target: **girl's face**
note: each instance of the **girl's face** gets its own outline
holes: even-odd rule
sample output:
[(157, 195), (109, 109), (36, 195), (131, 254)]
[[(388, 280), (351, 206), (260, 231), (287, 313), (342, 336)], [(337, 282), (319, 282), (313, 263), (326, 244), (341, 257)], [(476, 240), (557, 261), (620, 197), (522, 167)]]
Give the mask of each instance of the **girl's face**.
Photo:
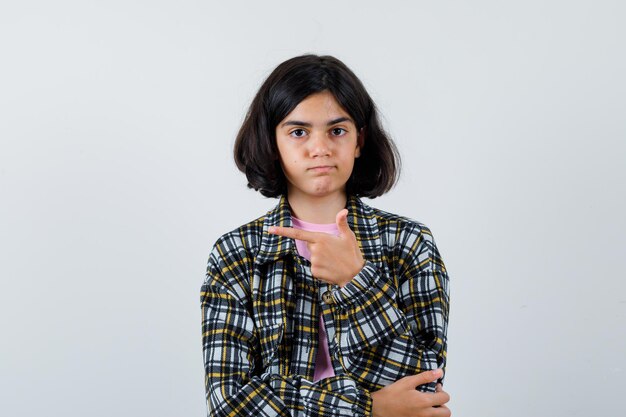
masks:
[(355, 160), (360, 154), (360, 148), (357, 143), (358, 134), (354, 122), (347, 112), (343, 109), (330, 92), (324, 91), (309, 96), (299, 103), (276, 127), (276, 137), (282, 169), (287, 179), (289, 195), (302, 194), (312, 197), (320, 197), (335, 194), (345, 195), (345, 185), (351, 174)]

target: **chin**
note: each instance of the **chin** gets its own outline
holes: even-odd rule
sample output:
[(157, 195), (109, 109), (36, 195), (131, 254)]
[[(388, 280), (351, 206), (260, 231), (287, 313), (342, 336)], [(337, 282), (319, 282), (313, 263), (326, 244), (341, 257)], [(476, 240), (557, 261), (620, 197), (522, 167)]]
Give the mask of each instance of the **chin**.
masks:
[(345, 192), (345, 188), (325, 187), (321, 187), (311, 190), (310, 194), (315, 196), (320, 197), (331, 195), (333, 194)]
[(333, 181), (320, 181), (306, 184), (306, 186), (298, 187), (294, 187), (294, 191), (307, 195), (311, 197), (324, 197), (335, 194), (345, 192), (345, 186), (339, 186)]

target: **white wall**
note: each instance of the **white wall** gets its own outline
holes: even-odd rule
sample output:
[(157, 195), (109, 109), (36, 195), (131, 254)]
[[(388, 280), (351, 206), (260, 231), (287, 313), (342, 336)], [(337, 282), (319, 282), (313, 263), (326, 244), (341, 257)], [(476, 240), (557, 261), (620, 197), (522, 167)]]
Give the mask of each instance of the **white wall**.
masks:
[(369, 204), (420, 220), (432, 230), (451, 277), (451, 309), (447, 384), (453, 414), (458, 417), (622, 415), (619, 397), (624, 393), (626, 308), (625, 268), (626, 97), (624, 48), (626, 7), (619, 1), (406, 1), (280, 2), (134, 1), (3, 2), (0, 10), (0, 414), (7, 416), (200, 416), (205, 414), (201, 344), (199, 292), (210, 247), (219, 235), (263, 213), (276, 203), (247, 189), (231, 158), (233, 140), (252, 96), (264, 78), (280, 61), (305, 52), (333, 54), (347, 63), (367, 85), (404, 157), (403, 178), (393, 192)]

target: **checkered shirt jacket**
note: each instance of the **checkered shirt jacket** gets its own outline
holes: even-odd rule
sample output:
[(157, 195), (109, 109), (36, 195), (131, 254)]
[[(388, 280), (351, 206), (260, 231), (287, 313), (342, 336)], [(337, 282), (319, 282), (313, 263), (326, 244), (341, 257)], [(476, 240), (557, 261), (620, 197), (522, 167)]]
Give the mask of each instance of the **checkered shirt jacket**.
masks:
[[(368, 206), (355, 196), (348, 196), (346, 207), (349, 211), (347, 220), (359, 243), (366, 262), (361, 271), (343, 288), (313, 278), (308, 260), (299, 255), (293, 239), (268, 233), (269, 226), (292, 226), (289, 204), (284, 194), (275, 208), (264, 215), (220, 237), (209, 255), (206, 276), (201, 288), (202, 337), (207, 405), (209, 416), (371, 416), (371, 393), (406, 376), (437, 368), (445, 368), (449, 303), (449, 277), (430, 230), (422, 223)], [(318, 343), (320, 308), (327, 333), (332, 364), (336, 376), (313, 382)], [(436, 383), (416, 387), (419, 391), (434, 392)]]

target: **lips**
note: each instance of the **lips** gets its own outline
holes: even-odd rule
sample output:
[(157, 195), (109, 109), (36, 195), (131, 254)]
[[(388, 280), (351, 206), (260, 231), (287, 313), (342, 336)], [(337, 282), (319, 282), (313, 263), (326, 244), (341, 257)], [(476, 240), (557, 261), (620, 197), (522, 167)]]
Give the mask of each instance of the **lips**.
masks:
[(308, 169), (314, 172), (327, 172), (334, 168), (333, 166), (327, 165), (319, 165), (321, 166), (316, 166)]

